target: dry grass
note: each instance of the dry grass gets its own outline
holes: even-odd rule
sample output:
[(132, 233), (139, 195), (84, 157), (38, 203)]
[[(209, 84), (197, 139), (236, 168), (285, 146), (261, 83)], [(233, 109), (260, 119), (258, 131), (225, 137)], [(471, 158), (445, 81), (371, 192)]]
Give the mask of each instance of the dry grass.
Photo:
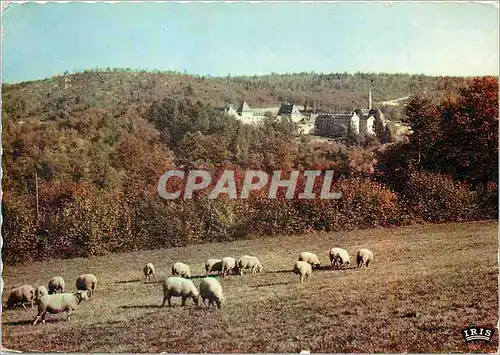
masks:
[[(81, 304), (70, 321), (65, 321), (63, 315), (51, 315), (45, 325), (31, 326), (36, 310), (6, 310), (3, 314), (3, 346), (9, 349), (29, 351), (100, 352), (299, 352), (302, 348), (315, 352), (343, 353), (358, 352), (467, 352), (471, 350), (461, 337), (461, 328), (473, 324), (494, 327), (498, 319), (497, 222), (477, 222), (419, 226), (394, 229), (379, 229), (337, 233), (279, 237), (142, 252), (129, 253), (86, 259), (60, 260), (14, 267), (4, 267), (5, 290), (20, 283), (45, 284), (54, 274), (63, 276), (70, 291), (75, 289), (74, 282), (79, 273), (94, 272), (99, 280), (94, 300)], [(180, 299), (174, 299), (175, 308), (160, 308), (162, 297), (161, 285), (156, 282), (144, 282), (141, 269), (146, 262), (153, 262), (161, 274), (170, 274), (171, 262), (181, 260), (191, 265), (195, 276), (204, 273), (203, 262), (210, 257), (239, 256), (247, 253), (257, 255), (265, 268), (259, 275), (230, 276), (221, 280), (227, 299), (221, 310), (208, 310), (195, 306), (189, 299), (186, 308), (180, 307)], [(298, 276), (289, 272), (300, 251), (315, 251), (324, 263), (328, 262), (327, 250), (334, 246), (346, 247), (352, 255), (362, 246), (374, 250), (375, 260), (369, 269), (337, 271), (326, 269), (316, 271), (307, 285), (298, 285)], [(491, 344), (478, 346), (482, 351), (497, 350), (498, 337), (496, 332)]]

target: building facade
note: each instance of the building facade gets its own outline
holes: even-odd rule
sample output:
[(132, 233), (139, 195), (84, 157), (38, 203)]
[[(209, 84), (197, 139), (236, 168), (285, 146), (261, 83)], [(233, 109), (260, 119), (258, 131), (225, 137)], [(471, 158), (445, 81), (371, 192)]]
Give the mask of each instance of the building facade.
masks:
[(282, 122), (286, 117), (289, 121), (297, 124), (299, 134), (312, 134), (334, 138), (345, 138), (350, 128), (355, 135), (375, 135), (375, 129), (376, 121), (382, 122), (384, 127), (388, 124), (383, 113), (380, 109), (373, 109), (371, 91), (369, 95), (368, 109), (362, 108), (358, 108), (354, 109), (350, 112), (330, 113), (315, 113), (306, 107), (293, 104), (281, 104), (280, 106), (259, 108), (251, 108), (246, 101), (242, 102), (236, 110), (233, 105), (227, 105), (223, 112), (246, 124), (258, 124), (263, 122), (267, 118), (273, 119), (277, 122)]

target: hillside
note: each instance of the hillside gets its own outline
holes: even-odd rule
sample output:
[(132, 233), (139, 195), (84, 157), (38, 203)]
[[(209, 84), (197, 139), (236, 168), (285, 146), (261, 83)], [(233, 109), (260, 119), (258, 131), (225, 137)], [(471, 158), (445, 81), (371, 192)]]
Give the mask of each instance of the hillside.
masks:
[[(495, 351), (499, 345), (497, 330), (490, 343), (470, 346), (462, 339), (461, 329), (472, 324), (493, 328), (498, 320), (497, 221), (414, 226), (402, 228), (364, 230), (338, 233), (321, 233), (277, 237), (110, 255), (101, 257), (51, 261), (4, 268), (3, 275), (6, 291), (12, 286), (26, 283), (36, 286), (47, 283), (52, 276), (59, 275), (65, 278), (68, 292), (75, 290), (74, 281), (78, 275), (88, 272), (97, 274), (98, 284), (93, 300), (80, 304), (70, 321), (64, 321), (65, 315), (48, 315), (46, 324), (30, 326), (36, 314), (36, 309), (3, 310), (2, 319), (2, 343), (6, 348), (20, 351), (55, 352), (200, 353), (298, 353), (304, 349), (316, 353), (440, 353), (481, 351)], [(228, 276), (220, 280), (227, 299), (221, 310), (205, 310), (188, 300), (185, 308), (180, 307), (180, 299), (173, 298), (174, 308), (161, 308), (162, 290), (159, 282), (145, 282), (141, 269), (146, 262), (153, 262), (161, 275), (169, 275), (172, 262), (181, 260), (191, 265), (196, 286), (204, 273), (203, 264), (208, 258), (229, 256), (238, 257), (246, 253), (256, 255), (263, 264), (263, 271), (257, 275)], [(367, 269), (329, 270), (327, 251), (334, 246), (345, 247), (353, 257), (359, 247), (367, 247), (374, 251), (374, 261)], [(325, 267), (314, 272), (307, 284), (300, 285), (291, 268), (301, 250), (316, 252)]]
[(37, 116), (41, 119), (47, 119), (59, 111), (77, 111), (90, 108), (102, 108), (114, 112), (122, 110), (131, 105), (146, 105), (158, 100), (169, 98), (178, 99), (186, 97), (192, 97), (215, 107), (223, 107), (226, 103), (238, 104), (244, 100), (254, 107), (273, 105), (288, 101), (315, 106), (324, 110), (350, 110), (354, 107), (367, 107), (368, 91), (372, 89), (374, 103), (395, 99), (417, 93), (421, 93), (430, 97), (439, 98), (455, 92), (457, 88), (466, 84), (468, 79), (457, 77), (433, 77), (421, 75), (389, 74), (318, 74), (308, 73), (243, 77), (233, 77), (217, 78), (185, 75), (177, 73), (147, 72), (137, 72), (122, 70), (107, 70), (105, 71), (88, 71), (80, 73), (63, 75), (43, 80), (3, 86), (4, 111), (23, 117)]

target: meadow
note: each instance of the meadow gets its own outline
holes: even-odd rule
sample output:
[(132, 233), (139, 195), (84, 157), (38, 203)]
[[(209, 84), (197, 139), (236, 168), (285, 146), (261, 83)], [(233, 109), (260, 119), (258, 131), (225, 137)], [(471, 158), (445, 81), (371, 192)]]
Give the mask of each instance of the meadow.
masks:
[[(323, 232), (302, 235), (252, 238), (248, 240), (196, 245), (186, 247), (114, 254), (108, 256), (49, 261), (3, 267), (4, 291), (1, 299), (5, 305), (10, 287), (26, 283), (36, 286), (46, 284), (51, 277), (59, 275), (66, 279), (67, 293), (75, 290), (75, 278), (82, 273), (94, 273), (99, 279), (94, 299), (82, 302), (68, 322), (62, 314), (48, 316), (45, 324), (31, 326), (37, 309), (2, 310), (2, 342), (4, 348), (21, 351), (191, 353), (209, 352), (244, 353), (270, 352), (297, 353), (303, 350), (327, 353), (375, 352), (398, 353), (470, 352), (472, 348), (494, 352), (498, 347), (498, 328), (490, 343), (471, 347), (462, 338), (461, 329), (470, 325), (496, 327), (498, 319), (498, 221), (460, 223), (426, 224), (407, 227), (371, 229), (331, 233)], [(191, 266), (194, 282), (198, 286), (207, 258), (238, 257), (245, 254), (258, 256), (264, 268), (261, 274), (219, 278), (227, 299), (220, 310), (206, 309), (188, 300), (186, 307), (180, 307), (180, 299), (173, 299), (174, 307), (161, 307), (162, 293), (160, 278), (146, 283), (141, 269), (146, 262), (152, 262), (161, 276), (169, 274), (173, 261), (183, 261)], [(335, 246), (346, 248), (354, 259), (358, 248), (366, 247), (374, 251), (374, 261), (367, 269), (330, 270), (327, 250)], [(299, 284), (299, 277), (290, 271), (300, 251), (311, 251), (318, 255), (322, 263), (306, 284)]]

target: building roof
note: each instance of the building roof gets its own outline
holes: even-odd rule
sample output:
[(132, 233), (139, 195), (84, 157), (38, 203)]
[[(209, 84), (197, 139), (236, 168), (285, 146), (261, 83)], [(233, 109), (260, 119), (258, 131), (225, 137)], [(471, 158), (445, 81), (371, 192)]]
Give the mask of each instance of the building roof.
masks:
[(283, 105), (283, 103), (280, 107), (279, 112), (278, 110), (278, 115), (289, 114), (290, 114), (294, 111), (293, 110), (294, 105), (290, 104)]
[(355, 113), (362, 118), (365, 116), (369, 115), (370, 110), (369, 109), (357, 108), (355, 109), (353, 109), (352, 113)]
[(244, 111), (249, 111), (251, 110), (249, 106), (246, 102), (247, 101), (243, 101), (243, 102), (239, 107), (237, 110), (238, 113), (240, 113)]
[(382, 112), (381, 111), (380, 109), (371, 109), (368, 114), (371, 115), (375, 116), (376, 115)]
[(282, 104), (278, 112), (278, 115), (290, 115), (293, 113), (301, 114), (300, 113), (300, 112), (294, 104)]

